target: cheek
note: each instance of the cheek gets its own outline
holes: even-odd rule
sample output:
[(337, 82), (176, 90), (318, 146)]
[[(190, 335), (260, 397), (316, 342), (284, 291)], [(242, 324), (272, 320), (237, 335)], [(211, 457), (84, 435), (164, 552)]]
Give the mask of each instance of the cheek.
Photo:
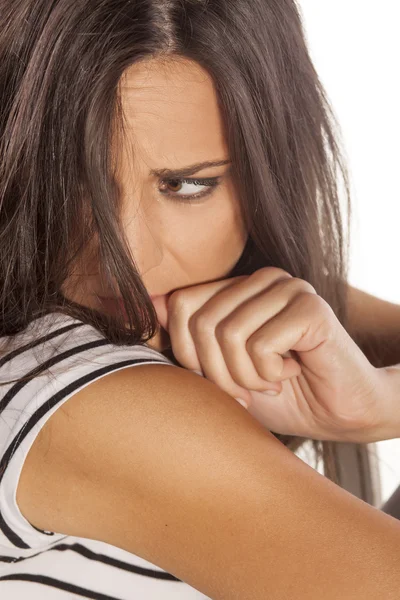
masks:
[(244, 248), (247, 240), (248, 234), (245, 227), (238, 204), (231, 199), (226, 202), (224, 210), (219, 211), (219, 214), (215, 214), (208, 222), (208, 226), (210, 245), (213, 249), (214, 254), (220, 253), (221, 256), (230, 257), (240, 254)]
[(241, 255), (246, 244), (247, 236), (241, 221), (233, 211), (226, 211), (219, 214), (207, 215), (204, 219), (199, 216), (191, 222), (187, 222), (184, 235), (180, 234), (180, 244), (177, 240), (176, 252), (186, 264), (186, 271), (190, 273), (197, 278), (206, 279), (219, 278), (232, 269)]

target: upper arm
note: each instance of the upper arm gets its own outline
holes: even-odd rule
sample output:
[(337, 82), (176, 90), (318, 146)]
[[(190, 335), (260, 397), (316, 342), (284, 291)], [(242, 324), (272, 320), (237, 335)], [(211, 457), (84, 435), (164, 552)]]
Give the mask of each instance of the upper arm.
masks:
[(348, 319), (351, 331), (356, 334), (361, 333), (367, 334), (371, 332), (377, 334), (391, 332), (394, 328), (400, 331), (400, 304), (390, 302), (381, 298), (349, 285), (348, 284), (347, 289)]
[(25, 461), (18, 489), (18, 503), (23, 514), (37, 527), (66, 534), (100, 540), (129, 551), (159, 566), (215, 600), (250, 599), (255, 600), (294, 597), (298, 599), (389, 598), (400, 585), (400, 524), (330, 482), (294, 455), (232, 398), (208, 380), (183, 369), (161, 365), (141, 365), (109, 374), (76, 394), (51, 416), (37, 437)]
[(347, 330), (373, 365), (377, 367), (383, 367), (400, 363), (400, 305), (369, 294), (362, 290), (348, 285), (347, 292), (348, 323)]

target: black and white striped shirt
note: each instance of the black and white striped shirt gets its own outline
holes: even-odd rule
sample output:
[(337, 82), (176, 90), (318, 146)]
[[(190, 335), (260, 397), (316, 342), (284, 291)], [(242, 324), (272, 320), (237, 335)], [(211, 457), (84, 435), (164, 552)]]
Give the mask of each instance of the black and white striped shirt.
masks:
[[(22, 515), (16, 502), (17, 485), (25, 458), (35, 438), (49, 417), (76, 392), (106, 374), (131, 366), (148, 363), (174, 364), (159, 352), (147, 346), (118, 346), (111, 344), (93, 327), (61, 313), (52, 313), (33, 321), (24, 332), (14, 337), (4, 354), (5, 338), (0, 339), (0, 383), (31, 374), (46, 367), (44, 372), (29, 380), (0, 386), (0, 599), (5, 600), (70, 600), (80, 598), (111, 600), (155, 599), (160, 600), (208, 600), (205, 595), (157, 566), (138, 556), (103, 542), (37, 529)], [(39, 334), (41, 324), (45, 333)]]

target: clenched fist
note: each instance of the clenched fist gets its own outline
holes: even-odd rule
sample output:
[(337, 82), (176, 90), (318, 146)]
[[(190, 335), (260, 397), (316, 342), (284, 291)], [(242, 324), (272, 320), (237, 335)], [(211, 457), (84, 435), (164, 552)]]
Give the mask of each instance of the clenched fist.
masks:
[[(200, 373), (236, 399), (244, 401), (249, 412), (267, 428), (277, 433), (327, 440), (372, 441), (368, 436), (382, 416), (377, 414), (383, 409), (378, 397), (381, 392), (382, 372), (371, 364), (340, 323), (329, 304), (319, 296), (309, 283), (275, 267), (265, 267), (248, 276), (242, 276), (189, 287), (174, 292), (167, 298), (155, 299), (154, 304), (160, 323), (169, 334), (174, 356), (183, 367)], [(264, 393), (272, 390), (279, 392), (275, 397)]]

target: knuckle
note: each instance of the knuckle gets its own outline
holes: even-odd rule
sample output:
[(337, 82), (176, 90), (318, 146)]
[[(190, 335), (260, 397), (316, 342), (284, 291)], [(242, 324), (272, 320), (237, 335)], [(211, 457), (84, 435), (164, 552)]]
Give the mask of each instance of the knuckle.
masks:
[(294, 277), (286, 278), (279, 279), (276, 283), (277, 286), (284, 289), (288, 288), (289, 292), (305, 293), (316, 295), (316, 291), (312, 285), (308, 282), (300, 278)]
[(261, 358), (265, 358), (269, 353), (270, 355), (271, 350), (263, 339), (259, 338), (259, 339), (255, 338), (257, 339), (251, 340), (247, 343), (247, 347), (251, 354), (257, 356)]
[(302, 290), (297, 297), (296, 301), (309, 310), (315, 310), (319, 309), (321, 302), (320, 304), (321, 297), (309, 291)]
[(179, 290), (172, 293), (168, 300), (168, 308), (171, 312), (176, 313), (181, 312), (187, 303), (187, 299), (185, 296), (185, 292)]
[(300, 278), (294, 277), (293, 279), (292, 277), (293, 285), (295, 285), (301, 291), (303, 291), (313, 295), (317, 295), (317, 293), (315, 289), (310, 282)]
[(263, 281), (272, 282), (280, 278), (292, 278), (292, 276), (286, 271), (278, 267), (262, 267), (253, 273), (252, 276), (253, 278), (262, 280)]
[(305, 311), (309, 311), (314, 317), (321, 317), (325, 321), (331, 322), (330, 321), (335, 318), (335, 314), (331, 306), (322, 297), (317, 294), (312, 293), (305, 291), (298, 296), (298, 300), (301, 304)]
[(203, 312), (200, 312), (193, 315), (189, 320), (188, 326), (191, 333), (199, 334), (211, 333), (213, 329), (213, 326), (207, 313)]
[(225, 343), (230, 343), (237, 342), (240, 337), (240, 330), (234, 325), (224, 322), (222, 322), (216, 326), (215, 331), (215, 335), (218, 341)]

